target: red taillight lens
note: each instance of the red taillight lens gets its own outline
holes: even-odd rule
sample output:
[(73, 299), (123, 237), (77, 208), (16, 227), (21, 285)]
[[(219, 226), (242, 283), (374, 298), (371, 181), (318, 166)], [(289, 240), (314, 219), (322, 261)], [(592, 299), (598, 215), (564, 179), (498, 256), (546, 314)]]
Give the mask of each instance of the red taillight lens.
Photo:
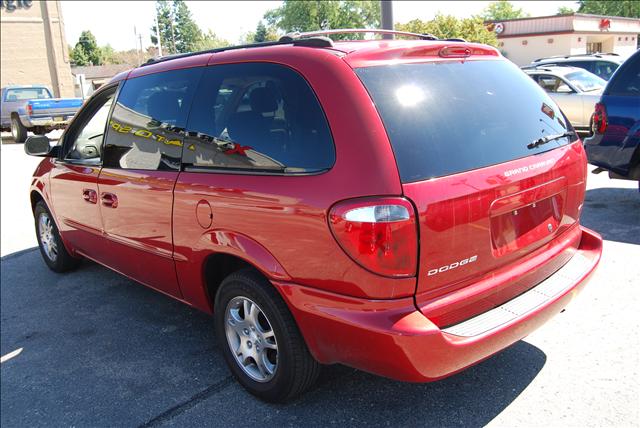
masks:
[(463, 45), (461, 46), (446, 46), (442, 48), (439, 52), (439, 56), (443, 57), (464, 58), (468, 57), (472, 55), (472, 50), (468, 47)]
[(416, 272), (418, 249), (417, 229), (414, 208), (407, 200), (400, 198), (377, 198), (375, 199), (360, 199), (341, 202), (335, 205), (331, 210), (329, 218), (330, 227), (337, 241), (345, 252), (356, 262), (365, 268), (377, 274), (392, 277), (403, 277), (414, 276)]
[(31, 116), (33, 112), (33, 108), (31, 104), (27, 104), (26, 110), (27, 108), (27, 113), (30, 117)]
[(606, 131), (607, 125), (607, 115), (605, 106), (601, 103), (597, 103), (595, 106), (595, 110), (592, 117), (592, 132), (602, 134)]

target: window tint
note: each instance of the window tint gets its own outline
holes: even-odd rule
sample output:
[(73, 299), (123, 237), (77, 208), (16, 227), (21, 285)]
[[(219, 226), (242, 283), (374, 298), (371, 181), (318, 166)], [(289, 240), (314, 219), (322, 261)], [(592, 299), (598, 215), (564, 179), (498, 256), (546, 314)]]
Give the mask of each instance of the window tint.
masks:
[(543, 136), (561, 134), (570, 129), (560, 110), (547, 94), (530, 78), (509, 61), (501, 60), (481, 61), (465, 61), (378, 66), (356, 69), (357, 73), (367, 88), (381, 116), (393, 148), (403, 183), (462, 172), (540, 153), (569, 143), (566, 137), (528, 150), (527, 145)]
[(103, 163), (104, 167), (131, 169), (156, 170), (168, 170), (179, 169), (183, 141), (182, 137), (191, 102), (202, 71), (202, 67), (196, 68), (177, 70), (143, 76), (127, 80), (120, 92), (109, 123)]
[(109, 112), (111, 108), (115, 92), (115, 87), (91, 100), (87, 106), (82, 110), (79, 122), (74, 122), (72, 127), (68, 131), (65, 139), (66, 155), (64, 159), (74, 161), (83, 161), (83, 163), (91, 164), (95, 165), (100, 163), (101, 151), (105, 130), (107, 123)]
[(609, 80), (612, 75), (619, 66), (619, 64), (607, 61), (596, 61), (593, 68), (593, 73), (599, 77), (605, 80)]
[(565, 61), (567, 62), (562, 62), (556, 65), (560, 65), (576, 67), (584, 69), (590, 72), (593, 72), (594, 66), (594, 65), (593, 61)]
[(48, 99), (52, 97), (48, 89), (44, 88), (17, 88), (15, 89), (8, 89), (6, 93), (6, 101), (12, 102), (13, 101), (18, 101), (34, 99)]
[(547, 92), (552, 93), (570, 93), (574, 91), (560, 78), (556, 76), (550, 75), (538, 75), (536, 76), (538, 84)]
[(609, 95), (626, 96), (640, 96), (640, 54), (638, 52), (623, 64), (622, 68), (610, 81), (606, 89), (606, 93)]
[(285, 173), (316, 172), (329, 169), (335, 161), (335, 151), (326, 119), (314, 94), (304, 79), (296, 72), (284, 66), (266, 63), (247, 63), (212, 66), (208, 67), (205, 71), (192, 108), (188, 126), (188, 136), (183, 151), (183, 163), (187, 166), (198, 168), (218, 168)]

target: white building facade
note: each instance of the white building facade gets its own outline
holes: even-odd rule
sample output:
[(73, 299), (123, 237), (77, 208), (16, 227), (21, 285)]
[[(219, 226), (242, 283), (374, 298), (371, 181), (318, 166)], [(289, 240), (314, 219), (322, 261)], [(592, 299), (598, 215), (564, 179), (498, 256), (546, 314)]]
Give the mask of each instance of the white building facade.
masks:
[(640, 19), (594, 15), (574, 13), (573, 14), (526, 18), (497, 21), (492, 22), (493, 29), (497, 34), (500, 50), (509, 59), (519, 66), (527, 65), (537, 58), (559, 55), (573, 55), (599, 52), (604, 53), (615, 53), (624, 57), (629, 56), (638, 49), (638, 37), (640, 33)]

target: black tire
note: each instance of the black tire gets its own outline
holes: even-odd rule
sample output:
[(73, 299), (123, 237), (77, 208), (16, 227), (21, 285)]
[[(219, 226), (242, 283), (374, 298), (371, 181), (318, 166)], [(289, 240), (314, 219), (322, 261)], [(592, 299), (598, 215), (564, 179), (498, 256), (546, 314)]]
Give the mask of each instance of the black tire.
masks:
[[(316, 380), (320, 371), (320, 365), (311, 355), (293, 317), (284, 301), (267, 279), (254, 269), (244, 269), (230, 275), (224, 279), (216, 295), (214, 313), (216, 337), (225, 359), (233, 375), (244, 388), (257, 397), (268, 402), (286, 402), (298, 396), (310, 388)], [(232, 299), (241, 297), (248, 298), (254, 302), (264, 314), (275, 335), (277, 343), (277, 365), (270, 380), (260, 382), (251, 378), (240, 365), (231, 349), (225, 329), (227, 307)]]
[[(65, 272), (73, 269), (77, 267), (81, 260), (72, 256), (68, 253), (61, 240), (59, 232), (52, 215), (43, 201), (39, 201), (36, 205), (34, 212), (35, 226), (40, 252), (45, 262), (50, 269), (59, 273)], [(45, 234), (49, 236), (45, 241), (41, 235), (41, 229), (47, 229), (44, 225), (47, 219), (51, 231)], [(53, 253), (50, 246), (45, 242), (50, 241), (55, 247), (55, 256)]]
[(18, 143), (25, 143), (27, 136), (27, 128), (23, 125), (18, 117), (12, 115), (11, 120), (11, 132), (15, 142)]

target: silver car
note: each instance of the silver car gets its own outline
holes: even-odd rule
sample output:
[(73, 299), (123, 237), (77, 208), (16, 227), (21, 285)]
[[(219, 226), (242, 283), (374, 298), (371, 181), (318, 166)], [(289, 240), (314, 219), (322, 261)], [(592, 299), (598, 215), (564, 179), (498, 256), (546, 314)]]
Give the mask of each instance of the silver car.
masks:
[(599, 100), (603, 90), (607, 82), (595, 75), (581, 68), (561, 66), (541, 66), (534, 68), (527, 68), (523, 70), (546, 91), (562, 110), (576, 130), (590, 132), (590, 120), (596, 104)]
[(606, 53), (591, 53), (593, 54), (562, 55), (536, 59), (531, 63), (529, 67), (547, 66), (559, 65), (557, 66), (570, 66), (584, 69), (603, 79), (608, 81), (617, 68), (623, 63), (626, 58), (614, 53), (604, 54)]

